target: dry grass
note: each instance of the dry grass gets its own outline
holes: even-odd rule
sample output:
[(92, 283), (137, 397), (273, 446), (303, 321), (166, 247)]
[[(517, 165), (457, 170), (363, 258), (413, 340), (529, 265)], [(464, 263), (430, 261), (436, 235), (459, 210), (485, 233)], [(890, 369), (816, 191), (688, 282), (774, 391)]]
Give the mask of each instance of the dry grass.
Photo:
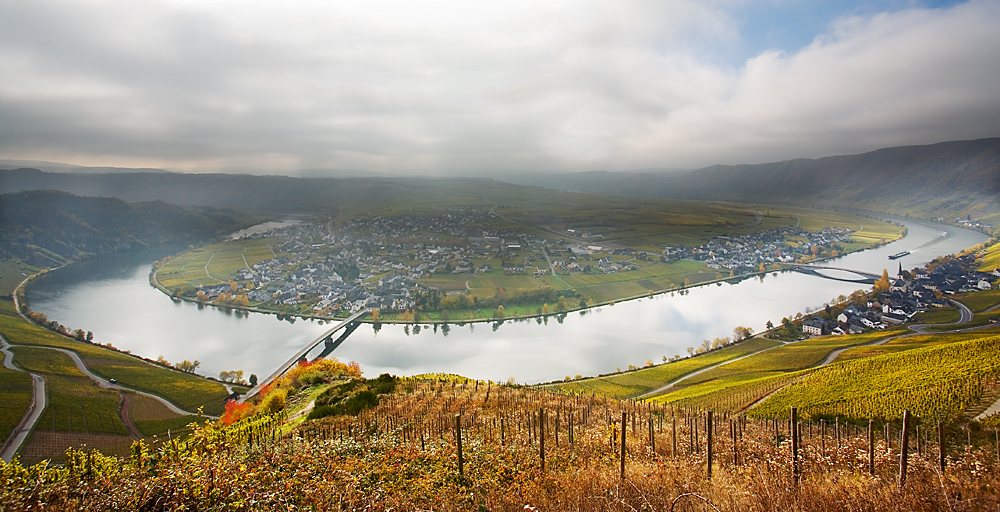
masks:
[[(839, 446), (832, 432), (823, 439), (810, 424), (802, 424), (801, 483), (794, 484), (786, 426), (765, 420), (739, 419), (736, 424), (717, 416), (713, 476), (708, 478), (703, 415), (690, 411), (545, 393), (534, 390), (448, 382), (402, 382), (395, 395), (357, 417), (338, 417), (308, 422), (274, 441), (270, 433), (233, 426), (224, 438), (200, 433), (176, 454), (164, 445), (153, 467), (140, 468), (131, 463), (105, 466), (95, 476), (64, 476), (42, 486), (16, 485), (0, 488), (0, 506), (19, 510), (42, 501), (48, 510), (106, 509), (347, 510), (599, 510), (603, 511), (678, 510), (762, 511), (779, 510), (823, 511), (862, 510), (997, 510), (1000, 478), (993, 444), (975, 437), (976, 447), (963, 447), (954, 437), (948, 447), (949, 466), (942, 475), (935, 469), (935, 445), (914, 442), (908, 481), (901, 489), (897, 484), (898, 432), (893, 430), (891, 447), (878, 438), (875, 475), (867, 473), (866, 440), (853, 429), (843, 429)], [(628, 412), (626, 469), (622, 475), (610, 419), (619, 419)], [(461, 411), (464, 475), (458, 475), (454, 419)], [(545, 468), (540, 465), (537, 409), (545, 408)], [(573, 418), (574, 442), (569, 444), (568, 418)], [(694, 424), (699, 430), (698, 443), (691, 443)], [(648, 441), (651, 418), (655, 447)], [(678, 450), (673, 450), (675, 420)], [(734, 436), (738, 461), (732, 461)], [(731, 424), (740, 426), (732, 438)]]

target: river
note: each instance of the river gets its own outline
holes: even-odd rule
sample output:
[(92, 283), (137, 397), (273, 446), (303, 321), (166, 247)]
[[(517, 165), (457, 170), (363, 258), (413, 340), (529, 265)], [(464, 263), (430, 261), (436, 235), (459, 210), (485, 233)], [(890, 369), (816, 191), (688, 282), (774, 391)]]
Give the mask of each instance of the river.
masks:
[[(508, 321), (498, 326), (482, 323), (448, 327), (385, 325), (377, 333), (370, 324), (360, 327), (332, 354), (343, 360), (359, 362), (369, 377), (384, 372), (407, 375), (430, 372), (448, 372), (481, 379), (535, 383), (579, 375), (592, 375), (681, 354), (704, 339), (731, 336), (734, 327), (742, 325), (761, 331), (768, 320), (779, 323), (782, 317), (821, 307), (839, 295), (846, 295), (863, 286), (794, 272), (780, 272), (739, 282), (714, 284), (569, 314), (562, 319)], [(76, 264), (43, 276), (28, 288), (27, 299), (33, 310), (43, 312), (68, 327), (92, 331), (97, 341), (152, 358), (162, 355), (171, 362), (200, 360), (199, 374), (216, 375), (221, 371), (242, 370), (264, 377), (304, 345), (329, 327), (318, 322), (277, 320), (273, 315), (253, 314), (243, 315), (188, 303), (176, 303), (147, 283), (151, 263), (182, 248), (166, 247), (141, 253), (116, 255)], [(937, 256), (954, 253), (987, 240), (982, 233), (945, 225), (901, 219), (909, 227), (908, 237), (888, 245), (830, 260), (823, 265), (880, 273), (887, 268), (893, 276), (899, 263), (906, 269), (921, 266)], [(893, 262), (886, 256), (906, 249), (913, 253)]]

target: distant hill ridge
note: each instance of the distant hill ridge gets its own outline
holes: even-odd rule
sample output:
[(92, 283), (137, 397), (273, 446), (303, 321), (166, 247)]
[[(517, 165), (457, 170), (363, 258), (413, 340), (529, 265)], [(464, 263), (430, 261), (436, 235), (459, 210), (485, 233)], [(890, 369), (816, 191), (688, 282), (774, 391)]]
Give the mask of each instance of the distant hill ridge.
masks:
[(347, 177), (319, 178), (225, 174), (144, 173), (56, 174), (33, 169), (0, 170), (0, 193), (40, 189), (55, 189), (88, 196), (118, 197), (130, 202), (160, 200), (173, 204), (244, 208), (287, 212), (332, 211), (349, 205), (363, 209), (377, 203), (404, 205), (417, 198), (444, 193), (477, 196), (499, 203), (501, 194), (509, 198), (528, 200), (534, 194), (523, 186), (535, 186), (567, 191), (677, 199), (716, 200), (856, 208), (930, 217), (970, 214), (993, 225), (1000, 225), (1000, 137), (881, 149), (863, 154), (792, 160), (763, 164), (719, 165), (688, 171), (581, 172), (565, 174), (503, 174), (506, 184), (487, 179), (467, 178)]
[(182, 208), (159, 201), (131, 204), (116, 198), (82, 197), (59, 191), (43, 190), (0, 195), (0, 258), (16, 258), (34, 266), (49, 267), (79, 258), (150, 246), (172, 241), (203, 240), (207, 241), (228, 234), (258, 220), (235, 211), (201, 207)]
[(984, 217), (997, 214), (1000, 195), (1000, 137), (968, 141), (941, 142), (936, 144), (887, 148), (855, 155), (833, 156), (816, 159), (797, 159), (763, 164), (717, 165), (690, 171), (585, 172), (554, 175), (517, 176), (512, 182), (583, 192), (595, 192), (678, 199), (726, 200), (767, 202), (771, 201), (834, 206), (848, 206), (868, 209), (923, 212), (979, 212)]

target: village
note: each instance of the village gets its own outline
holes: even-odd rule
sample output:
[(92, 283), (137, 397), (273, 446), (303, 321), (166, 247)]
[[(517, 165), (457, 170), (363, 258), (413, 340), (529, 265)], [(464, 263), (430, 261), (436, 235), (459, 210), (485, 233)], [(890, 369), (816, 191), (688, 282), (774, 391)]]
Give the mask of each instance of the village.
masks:
[(835, 317), (825, 319), (817, 314), (801, 321), (801, 330), (805, 335), (844, 334), (855, 334), (873, 330), (879, 330), (913, 321), (917, 314), (940, 308), (949, 307), (952, 303), (947, 297), (959, 293), (968, 293), (992, 289), (991, 282), (1000, 278), (1000, 269), (987, 272), (973, 270), (976, 260), (974, 255), (968, 254), (934, 265), (932, 271), (927, 269), (908, 271), (899, 266), (895, 279), (890, 279), (887, 284), (875, 282), (875, 292), (860, 300), (855, 300)]
[(462, 284), (470, 276), (508, 276), (607, 275), (635, 271), (646, 266), (687, 260), (702, 263), (702, 272), (713, 273), (721, 278), (746, 275), (775, 269), (777, 265), (842, 254), (852, 231), (845, 228), (825, 228), (815, 233), (789, 226), (752, 233), (717, 236), (699, 246), (665, 246), (658, 252), (621, 247), (610, 241), (604, 242), (605, 234), (585, 229), (551, 230), (547, 237), (508, 230), (502, 231), (490, 228), (497, 215), (491, 211), (470, 208), (449, 210), (446, 214), (379, 216), (367, 219), (353, 218), (337, 224), (329, 219), (291, 225), (247, 236), (246, 239), (266, 239), (275, 257), (248, 266), (231, 275), (229, 282), (199, 287), (195, 291), (202, 300), (214, 300), (223, 294), (242, 294), (257, 309), (324, 316), (371, 307), (387, 312), (408, 310), (416, 305), (419, 296), (435, 288), (432, 277), (448, 276)]

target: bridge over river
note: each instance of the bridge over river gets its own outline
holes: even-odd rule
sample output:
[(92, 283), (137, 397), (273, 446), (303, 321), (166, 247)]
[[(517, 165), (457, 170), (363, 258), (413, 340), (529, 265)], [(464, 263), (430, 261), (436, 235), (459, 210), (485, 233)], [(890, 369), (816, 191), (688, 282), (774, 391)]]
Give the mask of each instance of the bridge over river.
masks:
[[(324, 356), (329, 354), (335, 348), (360, 324), (356, 321), (370, 313), (370, 309), (363, 309), (344, 320), (317, 338), (307, 344), (269, 376), (251, 389), (238, 401), (242, 402), (256, 395), (263, 388), (278, 378), (305, 356), (311, 350), (322, 342), (327, 341), (327, 346), (323, 353)], [(342, 330), (346, 330), (344, 334), (335, 341), (332, 340), (333, 335)]]
[[(785, 268), (798, 272), (838, 281), (849, 282), (863, 284), (873, 284), (883, 276), (877, 274), (856, 270), (838, 267), (800, 264), (787, 264)], [(843, 272), (856, 275), (857, 279), (830, 276), (817, 271), (823, 269)]]

